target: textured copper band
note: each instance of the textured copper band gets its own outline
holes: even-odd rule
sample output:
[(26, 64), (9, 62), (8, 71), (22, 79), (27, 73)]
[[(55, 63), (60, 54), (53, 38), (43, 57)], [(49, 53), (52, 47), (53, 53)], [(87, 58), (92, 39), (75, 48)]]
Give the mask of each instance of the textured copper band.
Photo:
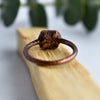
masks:
[[(71, 42), (67, 40), (61, 38), (60, 34), (58, 33), (60, 32), (49, 30), (43, 30), (43, 32), (42, 30), (38, 39), (31, 42), (24, 47), (23, 53), (26, 59), (38, 65), (44, 66), (51, 65), (57, 65), (69, 62), (70, 61), (75, 58), (76, 54), (77, 56), (78, 51), (77, 47)], [(60, 43), (66, 44), (67, 45), (72, 48), (73, 52), (71, 55), (65, 58), (59, 60), (51, 61), (46, 61), (38, 59), (35, 58), (30, 55), (29, 55), (28, 51), (31, 47), (39, 44), (42, 50), (43, 49), (56, 49)]]

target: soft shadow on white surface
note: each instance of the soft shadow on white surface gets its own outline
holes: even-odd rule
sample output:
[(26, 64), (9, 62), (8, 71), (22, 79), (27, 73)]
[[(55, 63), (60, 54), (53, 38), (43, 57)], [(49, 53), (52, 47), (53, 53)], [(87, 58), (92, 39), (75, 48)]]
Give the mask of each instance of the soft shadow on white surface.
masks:
[[(1, 61), (4, 61), (1, 63), (3, 63), (1, 67), (0, 65), (1, 70), (0, 71), (0, 100), (31, 100), (35, 99), (33, 100), (38, 100), (38, 99), (35, 92), (34, 88), (32, 84), (31, 78), (27, 68), (25, 64), (21, 58), (18, 54), (17, 51), (10, 50), (9, 52), (9, 50), (5, 50), (4, 52), (3, 59), (6, 59)], [(4, 63), (4, 67), (3, 65)]]

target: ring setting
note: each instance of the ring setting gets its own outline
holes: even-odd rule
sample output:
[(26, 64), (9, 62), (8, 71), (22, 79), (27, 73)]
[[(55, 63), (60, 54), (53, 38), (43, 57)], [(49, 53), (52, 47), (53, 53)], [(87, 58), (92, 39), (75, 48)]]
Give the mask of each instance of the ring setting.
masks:
[[(78, 50), (75, 44), (67, 40), (63, 39), (58, 31), (54, 30), (44, 30), (42, 31), (41, 31), (39, 36), (38, 39), (35, 40), (29, 43), (24, 47), (23, 52), (24, 55), (27, 60), (31, 61), (31, 62), (41, 66), (47, 66), (54, 65), (58, 65), (69, 62), (70, 61), (73, 59), (74, 59), (78, 52)], [(41, 49), (45, 50), (48, 49), (56, 49), (59, 45), (60, 43), (64, 44), (72, 48), (73, 51), (72, 54), (67, 57), (66, 57), (62, 59), (51, 61), (47, 61), (38, 59), (31, 56), (28, 52), (28, 51), (32, 46), (39, 45)]]

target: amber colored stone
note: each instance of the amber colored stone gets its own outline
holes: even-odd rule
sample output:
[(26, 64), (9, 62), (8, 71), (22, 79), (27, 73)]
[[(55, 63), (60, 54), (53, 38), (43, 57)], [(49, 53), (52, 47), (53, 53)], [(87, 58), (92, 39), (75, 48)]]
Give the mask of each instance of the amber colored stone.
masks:
[(42, 49), (56, 49), (58, 47), (59, 43), (57, 40), (59, 38), (61, 38), (61, 35), (59, 34), (60, 33), (55, 30), (50, 31), (52, 30), (44, 30), (42, 31), (41, 32), (39, 38), (38, 38), (40, 42), (39, 44)]

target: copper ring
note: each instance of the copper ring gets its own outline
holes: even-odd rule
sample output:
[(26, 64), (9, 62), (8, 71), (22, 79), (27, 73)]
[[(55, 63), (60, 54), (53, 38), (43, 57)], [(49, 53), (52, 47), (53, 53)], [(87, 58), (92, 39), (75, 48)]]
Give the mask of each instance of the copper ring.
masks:
[[(71, 42), (67, 40), (61, 38), (60, 34), (58, 33), (60, 32), (49, 30), (44, 30), (42, 31), (41, 32), (41, 33), (38, 39), (31, 42), (27, 44), (24, 48), (23, 53), (26, 59), (38, 65), (44, 66), (51, 65), (58, 65), (69, 62), (70, 61), (73, 59), (74, 59), (78, 52), (78, 50), (74, 43)], [(42, 49), (56, 49), (60, 43), (66, 44), (67, 45), (72, 48), (73, 51), (72, 54), (65, 58), (59, 60), (49, 61), (48, 61), (37, 59), (31, 56), (28, 52), (28, 51), (31, 47), (39, 44)]]

